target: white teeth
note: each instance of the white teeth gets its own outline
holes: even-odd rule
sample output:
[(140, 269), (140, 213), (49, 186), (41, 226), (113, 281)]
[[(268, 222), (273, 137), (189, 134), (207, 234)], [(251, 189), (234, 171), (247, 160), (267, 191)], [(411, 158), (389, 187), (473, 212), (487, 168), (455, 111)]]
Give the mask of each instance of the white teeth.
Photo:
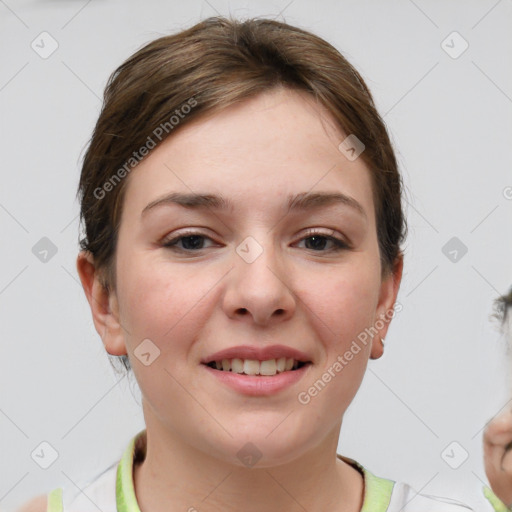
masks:
[(260, 364), (260, 369), (259, 371), (260, 375), (270, 375), (268, 376), (275, 375), (277, 372), (276, 361), (274, 358), (273, 360), (269, 360), (263, 361)]
[(257, 360), (253, 360), (246, 359), (243, 363), (243, 370), (246, 375), (256, 375), (260, 373), (260, 362)]
[(272, 376), (283, 372), (297, 369), (300, 362), (291, 358), (281, 357), (283, 358), (273, 359), (263, 361), (237, 358), (231, 359), (224, 359), (221, 361), (215, 361), (215, 367), (217, 370), (230, 371), (234, 373), (250, 375), (257, 375)]
[(243, 373), (244, 371), (244, 363), (242, 359), (236, 358), (231, 361), (231, 371), (235, 373)]

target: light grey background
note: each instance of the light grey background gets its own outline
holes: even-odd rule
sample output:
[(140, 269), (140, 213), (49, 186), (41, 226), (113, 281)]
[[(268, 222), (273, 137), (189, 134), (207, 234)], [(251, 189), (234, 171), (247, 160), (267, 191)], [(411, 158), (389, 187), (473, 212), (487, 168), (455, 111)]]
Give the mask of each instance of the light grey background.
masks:
[[(404, 310), (393, 320), (383, 359), (371, 363), (361, 389), (346, 416), (338, 451), (361, 462), (378, 475), (409, 482), (421, 493), (447, 495), (471, 501), (485, 480), (481, 444), (482, 428), (508, 401), (504, 341), (489, 318), (493, 300), (512, 284), (512, 60), (512, 4), (510, 0), (290, 1), (237, 1), (219, 0), (180, 2), (120, 0), (0, 0), (0, 65), (1, 151), (0, 222), (2, 239), (0, 257), (0, 465), (0, 509), (10, 511), (33, 495), (88, 477), (118, 459), (130, 438), (144, 426), (137, 391), (113, 372), (93, 323), (75, 268), (78, 234), (78, 204), (75, 200), (81, 157), (102, 104), (100, 99), (109, 74), (142, 44), (216, 14), (271, 16), (313, 31), (335, 45), (361, 72), (372, 91), (394, 141), (407, 188), (409, 236), (406, 246), (406, 271), (399, 298)], [(45, 471), (30, 456), (44, 440), (58, 451), (59, 458)], [(44, 264), (31, 251), (42, 237), (48, 237), (59, 251)], [(41, 44), (43, 30), (58, 42), (58, 49), (45, 60), (30, 45)], [(456, 236), (469, 251), (453, 263), (441, 249)], [(454, 466), (465, 449), (470, 457), (457, 469), (452, 469), (440, 455), (453, 440), (461, 445), (447, 451)], [(457, 31), (470, 46), (456, 59), (444, 50), (457, 53), (464, 42), (451, 32)]]

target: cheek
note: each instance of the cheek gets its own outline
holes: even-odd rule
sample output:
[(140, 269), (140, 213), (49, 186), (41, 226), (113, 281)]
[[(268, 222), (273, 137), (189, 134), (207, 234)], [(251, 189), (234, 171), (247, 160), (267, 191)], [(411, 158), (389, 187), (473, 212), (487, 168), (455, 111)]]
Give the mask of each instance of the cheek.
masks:
[(159, 259), (141, 256), (134, 256), (122, 266), (122, 280), (120, 284), (120, 296), (124, 300), (121, 304), (121, 320), (128, 331), (127, 342), (132, 351), (145, 338), (151, 339), (164, 354), (169, 349), (178, 350), (187, 348), (180, 340), (193, 340), (198, 323), (197, 318), (203, 314), (208, 302), (209, 293), (215, 286), (219, 279), (216, 272), (200, 272), (192, 265), (184, 266), (177, 271), (175, 266)]
[(348, 265), (343, 271), (329, 270), (321, 275), (312, 276), (300, 286), (303, 290), (300, 298), (313, 313), (312, 317), (321, 330), (328, 334), (328, 339), (341, 350), (348, 343), (374, 321), (379, 291), (380, 277), (372, 267), (367, 265)]
[(322, 343), (324, 353), (320, 361), (320, 368), (311, 378), (302, 390), (311, 400), (312, 408), (318, 412), (318, 416), (328, 423), (338, 421), (340, 413), (347, 409), (362, 382), (371, 350), (371, 340), (367, 335), (362, 342), (358, 336), (374, 324), (380, 279), (375, 272), (369, 271), (369, 267), (364, 267), (367, 272), (361, 272), (354, 268), (336, 278), (333, 272), (320, 284), (319, 280), (311, 281), (308, 292), (304, 297), (304, 301), (310, 311), (308, 315), (316, 335)]

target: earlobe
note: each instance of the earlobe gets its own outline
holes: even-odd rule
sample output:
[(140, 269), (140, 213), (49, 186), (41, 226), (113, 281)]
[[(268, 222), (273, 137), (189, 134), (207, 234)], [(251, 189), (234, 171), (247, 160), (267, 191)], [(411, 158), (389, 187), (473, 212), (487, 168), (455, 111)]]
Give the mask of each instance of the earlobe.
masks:
[(378, 335), (373, 338), (372, 342), (372, 346), (371, 350), (370, 359), (378, 359), (383, 356), (384, 350), (384, 343), (383, 338), (382, 338)]
[(384, 342), (390, 323), (396, 312), (395, 305), (402, 277), (403, 267), (403, 254), (400, 253), (395, 262), (393, 269), (383, 278), (380, 291), (379, 302), (377, 308), (375, 320), (373, 328), (377, 331), (373, 338), (370, 359), (378, 359), (384, 354)]
[(119, 310), (117, 300), (115, 293), (106, 289), (102, 284), (94, 264), (94, 259), (91, 253), (86, 251), (81, 251), (77, 258), (77, 271), (90, 307), (95, 327), (102, 340), (107, 352), (112, 355), (127, 355), (122, 328), (119, 321)]

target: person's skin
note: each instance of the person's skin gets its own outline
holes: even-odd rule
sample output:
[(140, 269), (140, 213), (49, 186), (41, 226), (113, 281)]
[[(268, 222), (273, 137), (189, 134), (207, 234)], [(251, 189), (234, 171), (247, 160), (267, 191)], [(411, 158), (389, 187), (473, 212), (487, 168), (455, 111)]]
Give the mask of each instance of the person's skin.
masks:
[[(136, 494), (141, 509), (157, 512), (180, 510), (261, 512), (317, 510), (359, 511), (363, 500), (363, 478), (353, 467), (335, 457), (343, 416), (361, 383), (369, 358), (381, 357), (388, 323), (306, 406), (298, 402), (298, 393), (307, 390), (350, 346), (357, 336), (393, 308), (402, 276), (402, 257), (392, 272), (382, 278), (370, 173), (360, 157), (351, 163), (337, 148), (346, 136), (334, 127), (332, 118), (304, 93), (275, 90), (183, 127), (154, 151), (129, 174), (116, 255), (118, 290), (108, 296), (100, 286), (90, 257), (81, 252), (76, 265), (92, 311), (95, 326), (109, 354), (128, 354), (142, 393), (148, 440), (146, 460), (134, 470)], [(201, 364), (201, 359), (223, 349), (239, 345), (262, 347), (280, 343), (304, 351), (312, 362), (300, 382), (270, 396), (246, 396), (226, 386)], [(167, 203), (141, 214), (147, 204), (170, 192), (217, 194), (234, 203), (231, 210), (193, 209)], [(346, 204), (333, 204), (312, 210), (287, 212), (288, 196), (311, 192), (341, 192), (359, 202), (364, 213)], [(256, 239), (264, 251), (253, 263), (247, 263), (235, 250), (248, 235)], [(162, 353), (149, 367), (140, 363), (133, 352), (148, 337)], [(205, 236), (201, 250), (185, 239), (178, 244), (182, 251), (163, 246), (163, 242), (183, 233), (187, 227)], [(253, 468), (243, 465), (236, 453), (250, 441), (263, 455)], [(308, 228), (339, 238), (350, 246), (335, 252), (331, 241), (312, 240)]]
[(509, 407), (497, 416), (488, 424), (484, 433), (484, 456), (486, 473), (491, 487), (493, 491), (500, 500), (507, 505), (512, 505), (512, 451), (511, 447), (512, 441), (512, 410)]
[[(489, 422), (485, 429), (483, 438), (485, 470), (492, 490), (497, 497), (508, 506), (512, 506), (512, 408), (509, 403), (508, 406)], [(496, 313), (502, 324), (502, 332), (507, 340), (510, 352), (512, 343), (512, 288), (508, 295), (501, 296), (496, 306)]]

